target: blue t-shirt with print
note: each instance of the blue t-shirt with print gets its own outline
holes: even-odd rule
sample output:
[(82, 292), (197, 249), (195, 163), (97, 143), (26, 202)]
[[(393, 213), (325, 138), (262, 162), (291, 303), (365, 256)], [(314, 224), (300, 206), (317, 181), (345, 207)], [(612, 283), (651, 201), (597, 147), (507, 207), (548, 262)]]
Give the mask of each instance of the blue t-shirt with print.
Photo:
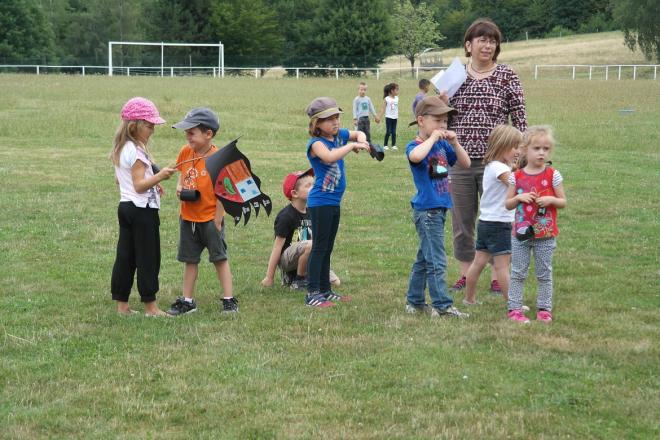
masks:
[(314, 184), (308, 195), (307, 204), (308, 207), (326, 206), (339, 206), (346, 187), (346, 179), (343, 158), (333, 163), (326, 163), (317, 157), (311, 155), (311, 147), (314, 142), (321, 141), (330, 150), (346, 145), (349, 139), (349, 131), (345, 129), (340, 129), (332, 141), (319, 137), (310, 138), (307, 145), (307, 157), (313, 169), (315, 178)]
[[(456, 155), (451, 145), (446, 140), (439, 140), (433, 146), (426, 157), (420, 163), (413, 163), (409, 161), (410, 166), (417, 192), (410, 201), (414, 210), (426, 210), (438, 208), (452, 208), (451, 197), (449, 191), (449, 181), (448, 177), (440, 178), (431, 178), (431, 167), (433, 162), (447, 169), (455, 164), (456, 160)], [(409, 157), (411, 151), (422, 142), (415, 140), (409, 143), (406, 148), (406, 156)]]

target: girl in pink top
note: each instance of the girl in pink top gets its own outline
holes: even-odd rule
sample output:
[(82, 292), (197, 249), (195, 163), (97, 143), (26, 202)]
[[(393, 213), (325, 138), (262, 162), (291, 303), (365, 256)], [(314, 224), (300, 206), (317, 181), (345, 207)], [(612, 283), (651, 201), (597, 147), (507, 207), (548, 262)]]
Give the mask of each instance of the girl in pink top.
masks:
[(122, 121), (115, 135), (114, 146), (110, 154), (110, 158), (114, 165), (116, 179), (120, 192), (118, 215), (120, 229), (116, 257), (112, 272), (111, 285), (112, 299), (116, 301), (118, 313), (127, 315), (138, 313), (130, 309), (128, 301), (135, 275), (137, 270), (137, 288), (145, 308), (145, 316), (168, 316), (159, 309), (156, 300), (156, 293), (159, 289), (158, 277), (160, 266), (159, 208), (162, 191), (160, 182), (169, 178), (177, 169), (166, 167), (158, 171), (153, 163), (146, 145), (154, 131), (154, 126), (165, 123), (152, 101), (137, 96), (128, 101), (123, 107), (121, 113)]

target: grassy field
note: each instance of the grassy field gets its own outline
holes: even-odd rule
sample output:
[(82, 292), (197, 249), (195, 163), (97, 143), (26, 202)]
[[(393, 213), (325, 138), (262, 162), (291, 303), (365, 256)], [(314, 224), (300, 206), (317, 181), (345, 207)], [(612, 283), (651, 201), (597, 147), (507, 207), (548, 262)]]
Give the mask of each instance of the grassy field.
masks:
[[(418, 245), (408, 206), (414, 189), (403, 153), (389, 154), (381, 164), (363, 154), (347, 158), (348, 189), (333, 264), (353, 302), (322, 311), (304, 307), (301, 295), (278, 287), (267, 289), (260, 287), (272, 243), (272, 217), (251, 218), (249, 225), (226, 228), (234, 281), (242, 312), (233, 320), (219, 315), (219, 287), (210, 263), (202, 264), (196, 293), (200, 312), (177, 320), (116, 316), (108, 288), (117, 235), (116, 207), (118, 195), (107, 156), (122, 103), (136, 94), (154, 99), (169, 124), (178, 121), (191, 106), (211, 105), (221, 116), (220, 146), (236, 136), (278, 211), (285, 203), (280, 184), (287, 171), (305, 168), (306, 119), (302, 110), (315, 95), (331, 95), (347, 109), (357, 89), (355, 80), (283, 80), (29, 76), (4, 75), (0, 77), (0, 180), (3, 189), (0, 199), (0, 424), (3, 438), (507, 438), (659, 438), (659, 397), (660, 233), (659, 82), (524, 81), (530, 123), (554, 124), (559, 142), (552, 160), (564, 176), (569, 206), (559, 214), (560, 235), (555, 256), (555, 323), (522, 327), (506, 321), (504, 303), (486, 293), (487, 277), (481, 279), (478, 296), (485, 302), (466, 322), (432, 320), (403, 314), (407, 277)], [(160, 303), (165, 308), (180, 292), (182, 267), (175, 259), (178, 230), (174, 182), (168, 180), (161, 213), (162, 261)], [(184, 138), (168, 126), (157, 128), (152, 148), (160, 164), (174, 160)], [(407, 106), (416, 92), (414, 80), (401, 80), (400, 146), (415, 135), (404, 123), (411, 117)], [(534, 277), (527, 283), (526, 303), (534, 305)], [(459, 271), (452, 259), (447, 276), (453, 282)], [(371, 80), (373, 99), (383, 85)], [(380, 140), (385, 129), (380, 125), (373, 136)], [(141, 310), (136, 291), (131, 304)]]

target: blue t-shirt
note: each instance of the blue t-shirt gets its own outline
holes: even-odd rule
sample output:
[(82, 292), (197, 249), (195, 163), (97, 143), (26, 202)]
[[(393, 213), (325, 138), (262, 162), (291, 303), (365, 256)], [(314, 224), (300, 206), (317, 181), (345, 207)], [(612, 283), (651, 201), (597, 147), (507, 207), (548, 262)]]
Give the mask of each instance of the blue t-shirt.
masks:
[[(414, 210), (426, 210), (438, 208), (452, 208), (451, 197), (449, 191), (449, 181), (448, 177), (431, 178), (431, 167), (434, 165), (442, 167), (448, 171), (449, 167), (454, 165), (456, 161), (456, 155), (451, 145), (446, 140), (439, 140), (433, 146), (426, 157), (420, 163), (413, 163), (409, 161), (410, 166), (417, 192), (410, 201)], [(412, 150), (422, 142), (413, 139), (406, 147), (406, 156), (408, 157)]]
[(314, 142), (321, 141), (330, 150), (346, 145), (349, 139), (349, 131), (345, 129), (340, 129), (332, 141), (319, 137), (310, 138), (307, 145), (307, 157), (313, 169), (315, 178), (314, 184), (308, 195), (307, 204), (308, 207), (326, 206), (339, 206), (346, 187), (346, 178), (343, 158), (333, 163), (326, 163), (316, 156), (312, 157), (311, 152), (311, 147)]

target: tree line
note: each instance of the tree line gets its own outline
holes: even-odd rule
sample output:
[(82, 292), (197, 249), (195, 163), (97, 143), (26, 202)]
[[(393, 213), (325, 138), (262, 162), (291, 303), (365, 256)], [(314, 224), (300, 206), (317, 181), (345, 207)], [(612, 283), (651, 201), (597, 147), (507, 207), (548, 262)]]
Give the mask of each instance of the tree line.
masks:
[[(22, 63), (103, 65), (107, 63), (108, 41), (132, 41), (210, 43), (221, 41), (225, 48), (225, 64), (229, 66), (313, 66), (368, 67), (376, 65), (393, 53), (406, 53), (405, 39), (416, 41), (413, 56), (421, 47), (455, 47), (461, 45), (465, 29), (476, 17), (490, 17), (501, 27), (505, 41), (622, 29), (631, 48), (638, 44), (648, 57), (658, 57), (658, 2), (654, 0), (585, 0), (578, 2), (558, 0), (323, 0), (1, 0), (0, 5), (0, 64)], [(167, 52), (168, 65), (217, 65), (217, 51), (203, 49), (173, 48)], [(113, 55), (118, 65), (159, 65), (160, 49), (122, 46)]]

